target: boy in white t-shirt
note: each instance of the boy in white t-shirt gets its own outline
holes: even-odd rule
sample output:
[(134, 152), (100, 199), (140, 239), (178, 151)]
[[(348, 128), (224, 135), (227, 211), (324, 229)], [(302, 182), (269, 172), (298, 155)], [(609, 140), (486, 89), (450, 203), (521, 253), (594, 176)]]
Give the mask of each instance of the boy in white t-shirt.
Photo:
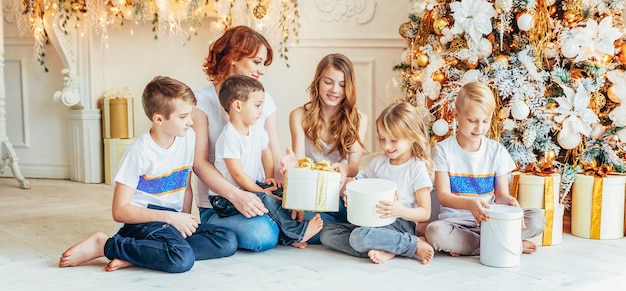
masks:
[[(281, 198), (273, 192), (282, 189), (280, 182), (273, 178), (274, 172), (274, 164), (272, 154), (269, 147), (269, 140), (267, 132), (261, 126), (254, 126), (262, 114), (262, 106), (264, 99), (264, 89), (261, 83), (252, 77), (241, 75), (233, 75), (225, 80), (222, 84), (219, 91), (219, 99), (222, 106), (229, 115), (229, 121), (217, 139), (215, 147), (215, 168), (230, 182), (247, 191), (256, 193), (269, 211), (268, 215), (277, 223), (282, 233), (281, 243), (304, 249), (307, 245), (306, 241), (319, 232), (324, 225), (319, 213), (310, 220), (301, 222), (291, 219), (291, 212), (282, 208)], [(209, 198), (216, 213), (221, 216), (235, 215), (239, 213), (234, 206), (226, 199), (211, 191)]]
[(191, 211), (193, 197), (189, 181), (191, 176), (194, 157), (195, 133), (190, 127), (192, 123), (191, 112), (196, 100), (191, 89), (179, 81), (167, 77), (157, 76), (144, 89), (142, 99), (144, 110), (152, 122), (151, 129), (137, 138), (124, 153), (117, 173), (112, 206), (113, 219), (123, 225), (115, 235), (109, 238), (104, 232), (97, 232), (65, 251), (59, 261), (59, 267), (77, 266), (94, 259), (105, 256), (111, 260), (104, 269), (108, 272), (128, 267), (133, 265), (173, 273), (187, 272), (193, 265), (195, 260), (200, 260), (231, 256), (237, 249), (237, 241), (234, 233), (224, 228), (208, 224), (198, 224)]
[[(499, 142), (484, 137), (490, 128), (492, 116), (496, 106), (493, 93), (488, 86), (480, 82), (471, 82), (461, 88), (456, 99), (456, 117), (458, 124), (457, 134), (437, 143), (434, 150), (435, 176), (435, 186), (441, 206), (439, 219), (429, 224), (424, 235), (436, 250), (447, 252), (453, 256), (466, 255), (478, 255), (480, 250), (480, 223), (488, 220), (489, 216), (485, 209), (494, 203), (520, 207), (517, 200), (509, 194), (509, 186), (508, 179), (511, 172), (515, 167), (515, 163), (506, 149)], [(524, 219), (522, 225), (521, 239), (524, 253), (534, 253), (537, 245), (525, 239), (539, 235), (545, 227), (545, 218), (539, 209), (524, 209)]]

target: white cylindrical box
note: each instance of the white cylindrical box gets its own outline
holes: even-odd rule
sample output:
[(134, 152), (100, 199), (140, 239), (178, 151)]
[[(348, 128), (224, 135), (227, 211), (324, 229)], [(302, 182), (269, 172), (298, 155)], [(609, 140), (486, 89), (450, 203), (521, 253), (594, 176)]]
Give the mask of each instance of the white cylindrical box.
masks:
[(517, 207), (497, 204), (489, 204), (490, 208), (486, 210), (490, 218), (486, 221), (481, 223), (480, 248), (480, 262), (485, 265), (495, 267), (515, 267), (520, 265), (520, 256), (522, 251), (521, 230), (523, 215), (523, 210)]
[(381, 218), (376, 206), (382, 200), (390, 201), (394, 200), (397, 187), (396, 183), (390, 180), (373, 178), (355, 180), (346, 185), (346, 194), (348, 198), (347, 211), (347, 218), (349, 222), (355, 225), (373, 227), (389, 225), (395, 221), (396, 217), (385, 218)]

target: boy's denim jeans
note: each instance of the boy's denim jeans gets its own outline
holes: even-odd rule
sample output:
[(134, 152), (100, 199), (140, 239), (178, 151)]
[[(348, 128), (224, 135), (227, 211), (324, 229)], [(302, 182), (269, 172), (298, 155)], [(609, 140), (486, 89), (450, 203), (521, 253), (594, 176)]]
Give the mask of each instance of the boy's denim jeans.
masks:
[(172, 273), (179, 273), (187, 271), (193, 266), (195, 260), (203, 260), (230, 256), (234, 254), (237, 249), (237, 242), (235, 233), (224, 228), (208, 224), (200, 224), (194, 234), (184, 239), (180, 232), (173, 226), (164, 222), (151, 222), (139, 224), (126, 224), (112, 237), (107, 240), (104, 249), (105, 256), (111, 260), (117, 258), (131, 263), (136, 266), (159, 270)]

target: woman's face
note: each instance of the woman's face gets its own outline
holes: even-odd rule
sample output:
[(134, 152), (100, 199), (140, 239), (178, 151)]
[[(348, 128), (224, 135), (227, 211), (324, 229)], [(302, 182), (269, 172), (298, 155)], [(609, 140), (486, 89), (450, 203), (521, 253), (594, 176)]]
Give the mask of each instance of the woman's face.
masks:
[(345, 77), (343, 72), (333, 67), (329, 67), (324, 70), (319, 81), (318, 85), (318, 89), (322, 103), (323, 104), (330, 107), (339, 106), (345, 97)]
[(261, 46), (255, 57), (242, 57), (241, 59), (233, 61), (230, 68), (229, 76), (236, 74), (248, 76), (258, 80), (260, 76), (265, 75), (265, 66), (264, 64), (267, 57), (267, 49), (265, 46)]

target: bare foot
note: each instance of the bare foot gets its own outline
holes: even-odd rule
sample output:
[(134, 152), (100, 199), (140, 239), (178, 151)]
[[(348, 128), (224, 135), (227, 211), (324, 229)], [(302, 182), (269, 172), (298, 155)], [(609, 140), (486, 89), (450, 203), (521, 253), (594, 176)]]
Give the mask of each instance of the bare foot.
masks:
[(418, 237), (417, 239), (418, 241), (416, 253), (415, 255), (419, 258), (421, 259), (421, 263), (424, 264), (428, 264), (433, 258), (434, 254), (434, 250), (432, 246), (428, 243), (424, 237)]
[(109, 237), (104, 232), (95, 232), (89, 236), (89, 237), (66, 250), (62, 255), (59, 261), (59, 267), (72, 267), (77, 266), (94, 259), (104, 256), (104, 246)]
[(451, 252), (450, 254), (449, 252), (450, 256), (454, 257), (458, 257), (461, 255), (459, 253), (455, 253)]
[(296, 248), (303, 249), (307, 247), (308, 245), (308, 243), (306, 242), (296, 242), (291, 245)]
[(299, 248), (307, 248), (305, 247), (309, 245), (306, 242), (311, 238), (322, 230), (323, 226), (323, 221), (321, 218), (320, 214), (315, 214), (315, 216), (309, 220), (307, 227), (303, 236), (302, 240), (296, 243), (292, 244), (294, 247)]
[(126, 268), (133, 266), (133, 264), (127, 261), (115, 258), (105, 266), (105, 271), (113, 271), (121, 269)]
[(382, 264), (391, 259), (395, 258), (396, 255), (393, 253), (381, 250), (371, 250), (367, 253), (371, 261), (377, 264)]
[(537, 248), (536, 244), (530, 241), (526, 240), (522, 240), (522, 252), (526, 254), (531, 254), (535, 252), (536, 252)]

